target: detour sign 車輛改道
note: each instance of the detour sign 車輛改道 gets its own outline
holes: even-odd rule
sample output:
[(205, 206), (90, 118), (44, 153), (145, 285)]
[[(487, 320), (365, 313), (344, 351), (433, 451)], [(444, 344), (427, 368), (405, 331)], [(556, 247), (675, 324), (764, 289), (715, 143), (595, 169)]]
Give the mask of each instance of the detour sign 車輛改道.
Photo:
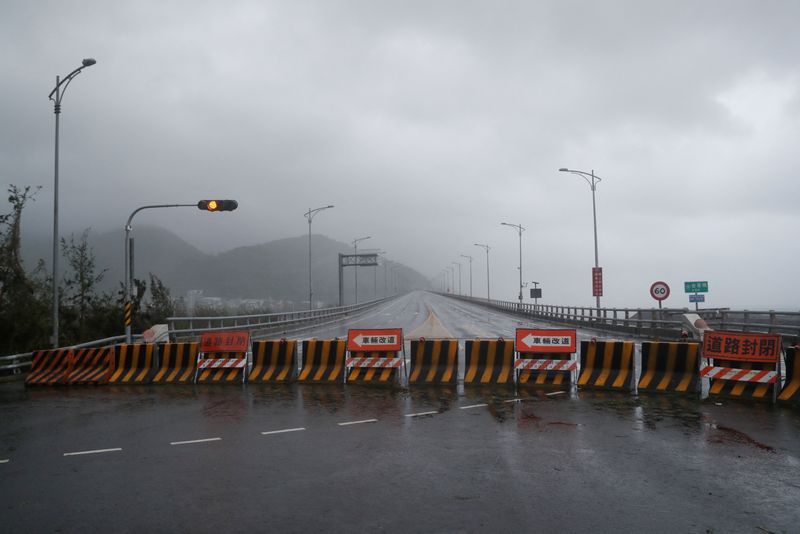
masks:
[(530, 329), (518, 328), (516, 331), (516, 342), (515, 347), (518, 353), (572, 353), (576, 352), (576, 331), (573, 329)]
[(704, 333), (703, 353), (706, 358), (715, 358), (728, 360), (775, 363), (780, 355), (781, 347), (780, 335), (717, 331)]
[(352, 352), (381, 351), (401, 351), (403, 347), (402, 329), (352, 329), (348, 331), (347, 350)]

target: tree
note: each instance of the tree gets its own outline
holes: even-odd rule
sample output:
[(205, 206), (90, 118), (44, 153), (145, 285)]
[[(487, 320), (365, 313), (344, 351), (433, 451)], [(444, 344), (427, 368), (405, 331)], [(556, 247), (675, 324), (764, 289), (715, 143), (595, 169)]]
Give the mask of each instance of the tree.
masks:
[(152, 324), (164, 323), (166, 319), (174, 314), (175, 308), (169, 290), (157, 276), (149, 272), (150, 282), (150, 293), (151, 299), (148, 304), (147, 309), (147, 314)]
[(88, 245), (88, 237), (89, 229), (87, 228), (81, 234), (77, 242), (74, 235), (70, 234), (69, 241), (61, 238), (61, 249), (70, 270), (64, 277), (64, 285), (65, 303), (72, 309), (64, 311), (70, 311), (74, 321), (72, 325), (74, 330), (75, 338), (82, 341), (86, 339), (87, 333), (87, 318), (91, 307), (97, 299), (96, 290), (98, 285), (102, 280), (106, 270), (96, 273), (94, 250)]
[(29, 350), (34, 347), (43, 347), (47, 345), (47, 336), (51, 323), (47, 312), (49, 295), (42, 262), (32, 277), (27, 274), (21, 261), (21, 216), (27, 202), (32, 201), (40, 188), (32, 189), (29, 185), (22, 189), (10, 184), (8, 201), (13, 206), (10, 213), (0, 215), (0, 285), (3, 289), (0, 293), (0, 351), (5, 354)]

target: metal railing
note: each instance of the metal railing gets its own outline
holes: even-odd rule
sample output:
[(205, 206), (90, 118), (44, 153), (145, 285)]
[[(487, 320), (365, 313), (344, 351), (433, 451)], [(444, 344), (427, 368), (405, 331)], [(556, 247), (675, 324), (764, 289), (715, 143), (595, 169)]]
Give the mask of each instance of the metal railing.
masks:
[(636, 336), (646, 335), (663, 338), (681, 338), (681, 332), (685, 325), (681, 317), (688, 313), (695, 313), (703, 318), (712, 329), (765, 333), (780, 334), (785, 344), (790, 344), (800, 338), (800, 312), (762, 311), (720, 309), (703, 309), (696, 311), (688, 309), (603, 308), (526, 304), (509, 301), (488, 300), (484, 299), (440, 293), (440, 294), (503, 311), (544, 320), (550, 322), (606, 331), (618, 332)]
[[(302, 311), (251, 315), (204, 317), (171, 317), (167, 319), (170, 341), (197, 340), (202, 332), (238, 329), (250, 331), (253, 338), (284, 330), (291, 326), (313, 325), (331, 321), (366, 310), (396, 297), (396, 295), (354, 305)], [(32, 365), (33, 351), (0, 357), (0, 379), (21, 374)], [(126, 338), (125, 334), (64, 347), (68, 349), (78, 349), (122, 343)], [(144, 338), (140, 335), (134, 335), (132, 341), (137, 342)]]
[[(763, 311), (719, 309), (703, 309), (696, 312), (688, 309), (603, 308), (567, 306), (524, 304), (516, 302), (483, 299), (440, 293), (442, 295), (499, 310), (554, 323), (638, 336), (679, 339), (684, 325), (681, 316), (687, 313), (698, 313), (712, 329), (781, 334), (785, 345), (795, 343), (800, 337), (800, 312)], [(195, 339), (204, 331), (246, 329), (255, 338), (296, 326), (320, 324), (363, 311), (396, 297), (390, 297), (353, 305), (303, 311), (248, 315), (208, 317), (172, 317), (167, 319), (170, 341)], [(32, 351), (8, 356), (0, 356), (0, 377), (20, 374), (32, 364)], [(124, 341), (125, 336), (121, 335), (66, 347), (76, 349), (113, 344)], [(140, 341), (143, 336), (135, 336), (134, 341)]]
[(198, 337), (200, 333), (210, 331), (217, 331), (237, 329), (251, 331), (251, 337), (255, 338), (282, 330), (292, 326), (320, 324), (366, 310), (397, 297), (395, 295), (362, 303), (345, 306), (299, 311), (262, 314), (229, 316), (185, 317), (173, 317), (167, 318), (170, 341), (194, 339)]

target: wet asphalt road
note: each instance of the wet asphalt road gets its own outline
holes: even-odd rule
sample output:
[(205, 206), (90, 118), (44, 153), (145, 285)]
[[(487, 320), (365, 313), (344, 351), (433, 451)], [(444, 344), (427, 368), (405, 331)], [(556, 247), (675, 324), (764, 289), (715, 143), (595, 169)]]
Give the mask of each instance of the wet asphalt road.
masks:
[[(254, 385), (236, 386), (147, 386), (25, 389), (20, 383), (0, 384), (0, 531), (5, 532), (244, 532), (263, 531), (286, 532), (800, 532), (800, 410), (739, 402), (584, 391), (441, 388), (388, 389), (359, 386)], [(516, 320), (457, 303), (433, 295), (415, 294), (381, 308), (375, 316), (354, 319), (356, 325), (331, 325), (325, 328), (400, 326), (409, 331), (423, 323), (430, 305), (445, 327), (459, 337), (513, 334)], [(318, 330), (296, 337), (340, 335)], [(511, 328), (510, 334), (492, 329)]]

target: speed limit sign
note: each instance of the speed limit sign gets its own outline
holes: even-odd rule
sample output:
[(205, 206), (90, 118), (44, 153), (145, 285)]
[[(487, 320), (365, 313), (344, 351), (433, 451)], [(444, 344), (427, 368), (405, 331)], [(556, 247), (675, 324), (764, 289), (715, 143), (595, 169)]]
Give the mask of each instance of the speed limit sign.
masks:
[(670, 289), (667, 283), (662, 281), (657, 281), (652, 284), (650, 288), (650, 293), (651, 297), (660, 302), (668, 298), (670, 294)]

